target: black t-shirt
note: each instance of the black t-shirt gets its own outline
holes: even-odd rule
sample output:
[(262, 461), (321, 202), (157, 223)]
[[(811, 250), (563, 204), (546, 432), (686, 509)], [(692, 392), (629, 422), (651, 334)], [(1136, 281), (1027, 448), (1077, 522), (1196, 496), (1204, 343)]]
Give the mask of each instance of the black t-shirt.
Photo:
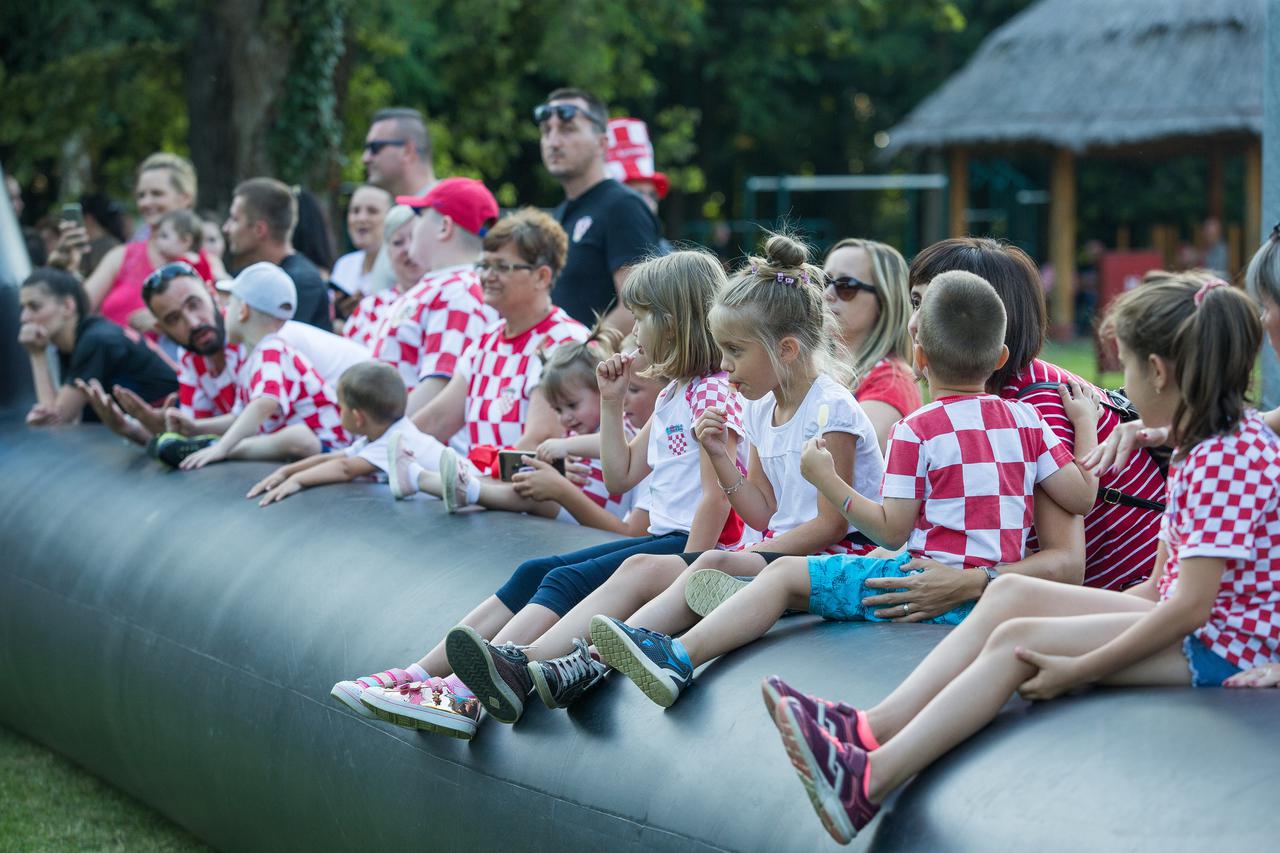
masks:
[(580, 322), (590, 325), (594, 321), (593, 312), (603, 315), (612, 308), (617, 293), (613, 279), (614, 272), (659, 252), (659, 223), (638, 194), (612, 179), (605, 179), (575, 199), (562, 202), (552, 213), (569, 236), (568, 257), (553, 289), (551, 301)]
[(328, 288), (318, 269), (310, 260), (300, 253), (294, 253), (285, 258), (280, 265), (295, 283), (298, 303), (293, 319), (332, 332), (333, 328), (331, 320)]
[[(171, 367), (143, 342), (130, 337), (117, 324), (97, 315), (84, 318), (77, 327), (75, 348), (70, 355), (60, 354), (61, 382), (69, 385), (76, 379), (97, 379), (109, 394), (114, 385), (120, 385), (134, 391), (147, 402), (156, 403), (178, 390), (176, 376)], [(85, 406), (85, 417), (91, 420), (92, 408)]]

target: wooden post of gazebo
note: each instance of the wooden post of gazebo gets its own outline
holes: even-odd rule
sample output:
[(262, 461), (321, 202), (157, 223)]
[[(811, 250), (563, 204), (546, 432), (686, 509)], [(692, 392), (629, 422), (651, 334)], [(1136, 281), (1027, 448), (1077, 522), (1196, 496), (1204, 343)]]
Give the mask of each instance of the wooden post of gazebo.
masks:
[(959, 147), (950, 149), (949, 172), (949, 197), (948, 236), (954, 238), (968, 236), (967, 211), (969, 199), (969, 160), (967, 148)]
[(1050, 259), (1054, 274), (1051, 326), (1054, 338), (1061, 340), (1069, 339), (1073, 333), (1075, 285), (1076, 227), (1076, 198), (1074, 153), (1068, 149), (1062, 148), (1054, 151), (1051, 175), (1049, 225)]
[(1261, 219), (1262, 207), (1262, 156), (1261, 143), (1257, 140), (1250, 140), (1245, 150), (1244, 159), (1244, 238), (1245, 244), (1243, 257), (1246, 261), (1251, 258), (1257, 248), (1263, 228)]

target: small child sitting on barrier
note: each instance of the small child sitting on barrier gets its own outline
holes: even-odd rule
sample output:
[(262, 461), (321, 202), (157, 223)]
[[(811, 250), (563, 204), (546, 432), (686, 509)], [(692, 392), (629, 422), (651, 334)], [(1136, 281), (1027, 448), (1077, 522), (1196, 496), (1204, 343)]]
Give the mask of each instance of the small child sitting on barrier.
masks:
[(249, 353), (237, 377), (237, 412), (197, 422), (194, 432), (205, 433), (208, 445), (186, 457), (180, 465), (185, 471), (228, 459), (279, 460), (310, 456), (321, 451), (342, 448), (350, 442), (341, 423), (334, 390), (306, 356), (280, 338), (279, 330), (293, 316), (297, 303), (296, 287), (286, 272), (274, 263), (258, 262), (244, 269), (234, 280), (217, 286), (230, 294), (226, 317), (227, 340), (242, 345)]
[(363, 476), (390, 474), (388, 446), (396, 438), (419, 458), (436, 459), (444, 447), (433, 437), (422, 433), (405, 415), (407, 392), (396, 369), (385, 363), (370, 361), (350, 366), (341, 376), (337, 389), (342, 427), (349, 434), (357, 437), (353, 444), (340, 453), (320, 453), (281, 467), (254, 485), (245, 497), (252, 498), (262, 495), (259, 505), (264, 506), (284, 499), (304, 489), (325, 484), (349, 482)]

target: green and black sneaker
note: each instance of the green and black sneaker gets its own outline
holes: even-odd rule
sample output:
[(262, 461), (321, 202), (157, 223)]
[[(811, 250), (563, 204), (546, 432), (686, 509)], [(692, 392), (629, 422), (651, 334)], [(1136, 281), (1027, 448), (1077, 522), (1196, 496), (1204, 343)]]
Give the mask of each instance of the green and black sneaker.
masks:
[(216, 435), (204, 435), (189, 437), (173, 432), (165, 432), (153, 436), (147, 444), (146, 451), (149, 455), (175, 468), (188, 456), (214, 443), (220, 438)]

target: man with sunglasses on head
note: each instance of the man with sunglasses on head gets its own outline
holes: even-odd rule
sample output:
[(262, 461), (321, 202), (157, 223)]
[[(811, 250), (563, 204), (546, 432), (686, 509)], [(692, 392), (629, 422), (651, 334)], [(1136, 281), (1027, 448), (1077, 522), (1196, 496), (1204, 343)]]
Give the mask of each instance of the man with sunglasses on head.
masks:
[[(203, 442), (188, 440), (198, 421), (236, 413), (236, 378), (245, 357), (241, 347), (227, 342), (224, 318), (201, 276), (186, 262), (173, 262), (153, 272), (143, 283), (142, 296), (160, 331), (179, 346), (178, 398), (176, 407), (162, 408), (149, 405), (140, 396), (122, 387), (106, 388), (96, 381), (76, 385), (89, 396), (89, 404), (108, 427), (125, 437), (145, 445), (162, 460), (174, 466)], [(349, 366), (370, 359), (369, 353), (356, 343), (298, 321), (285, 322), (278, 335), (305, 356), (330, 383), (334, 383)]]
[(568, 260), (555, 285), (551, 300), (575, 319), (590, 326), (596, 314), (606, 315), (608, 323), (629, 332), (634, 320), (617, 297), (631, 265), (659, 251), (659, 222), (639, 195), (605, 175), (608, 111), (603, 101), (582, 89), (564, 88), (553, 91), (544, 103), (535, 108), (532, 115), (540, 130), (540, 148), (544, 165), (563, 188), (566, 198), (552, 213), (569, 235)]

